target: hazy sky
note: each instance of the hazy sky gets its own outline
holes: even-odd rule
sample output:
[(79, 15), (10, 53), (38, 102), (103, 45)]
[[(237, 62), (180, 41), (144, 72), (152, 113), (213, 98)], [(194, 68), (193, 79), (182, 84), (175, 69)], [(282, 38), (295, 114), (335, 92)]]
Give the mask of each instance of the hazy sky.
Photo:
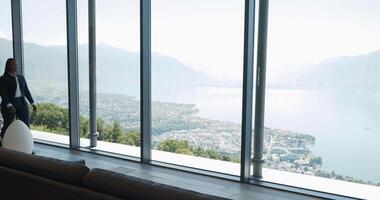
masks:
[(299, 68), (318, 63), (325, 59), (333, 57), (356, 55), (368, 53), (375, 50), (380, 49), (380, 0), (289, 0), (285, 1), (281, 0), (271, 0), (270, 8), (268, 40), (268, 62), (269, 78), (276, 79), (276, 75), (280, 76), (288, 70), (293, 71), (298, 70)]
[[(341, 56), (364, 54), (380, 48), (380, 14), (377, 13), (380, 7), (380, 0), (270, 0), (268, 44), (268, 79), (275, 79), (279, 76), (319, 62), (327, 58)], [(204, 71), (213, 76), (240, 80), (242, 73), (244, 0), (152, 0), (152, 48), (154, 52), (173, 57), (194, 68)], [(139, 52), (139, 0), (97, 0), (97, 41), (135, 52)], [(66, 44), (65, 15), (65, 0), (23, 0), (24, 40), (46, 45)], [(78, 0), (79, 43), (87, 43), (87, 0)], [(10, 38), (9, 0), (0, 0), (0, 37)]]

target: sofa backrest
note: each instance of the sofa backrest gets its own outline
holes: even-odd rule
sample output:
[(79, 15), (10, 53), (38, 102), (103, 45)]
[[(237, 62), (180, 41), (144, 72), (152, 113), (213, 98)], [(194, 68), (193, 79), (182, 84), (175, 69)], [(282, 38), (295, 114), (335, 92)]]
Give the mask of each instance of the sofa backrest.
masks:
[(77, 163), (70, 162), (62, 160), (40, 156), (28, 154), (23, 153), (3, 148), (0, 148), (0, 165), (32, 174), (43, 177), (51, 179), (68, 184), (76, 185), (80, 185), (85, 174), (89, 172), (89, 168), (84, 165)]
[(196, 192), (162, 184), (114, 172), (106, 170), (100, 169), (94, 169), (90, 170), (84, 177), (83, 182), (83, 187), (88, 189), (97, 191), (113, 196), (125, 199), (130, 199), (135, 200), (139, 199), (150, 200), (179, 200), (177, 199), (186, 200), (217, 200), (225, 199), (217, 197), (203, 194)]
[(2, 166), (0, 166), (0, 199), (3, 200), (31, 199), (46, 200), (105, 200), (120, 200), (122, 199), (108, 195), (73, 185), (67, 184), (47, 178), (42, 177), (18, 170)]

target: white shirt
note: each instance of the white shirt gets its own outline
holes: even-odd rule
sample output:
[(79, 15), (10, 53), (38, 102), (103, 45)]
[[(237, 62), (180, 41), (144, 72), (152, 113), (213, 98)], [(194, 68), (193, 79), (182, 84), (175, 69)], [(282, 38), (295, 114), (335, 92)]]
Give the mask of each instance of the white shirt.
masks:
[[(15, 77), (16, 81), (16, 88), (15, 97), (17, 98), (22, 97), (22, 95), (19, 84), (18, 77), (17, 75), (9, 74), (10, 75), (14, 77)], [(9, 107), (14, 106), (10, 103), (8, 103), (7, 107)]]
[(18, 77), (18, 76), (11, 75), (15, 77), (16, 81), (16, 86), (17, 84), (16, 89), (15, 96), (16, 98), (21, 97), (22, 97), (22, 96), (19, 84)]

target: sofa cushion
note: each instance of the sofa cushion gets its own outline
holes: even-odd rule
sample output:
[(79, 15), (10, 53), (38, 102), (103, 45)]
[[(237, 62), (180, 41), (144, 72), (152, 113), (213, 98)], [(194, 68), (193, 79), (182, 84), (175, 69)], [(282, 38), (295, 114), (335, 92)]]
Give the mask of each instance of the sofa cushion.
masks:
[(125, 199), (134, 199), (157, 200), (175, 200), (179, 199), (184, 200), (200, 200), (223, 199), (218, 197), (203, 194), (192, 191), (179, 188), (158, 183), (134, 177), (125, 175), (110, 171), (106, 170), (98, 169), (93, 169), (84, 176), (83, 183), (83, 187), (105, 193), (106, 194), (118, 197)]
[(62, 182), (69, 184), (80, 185), (83, 177), (89, 170), (89, 168), (79, 163), (75, 163), (62, 160), (35, 155), (27, 154), (11, 150), (10, 149), (0, 148), (0, 165), (22, 171), (32, 174)]

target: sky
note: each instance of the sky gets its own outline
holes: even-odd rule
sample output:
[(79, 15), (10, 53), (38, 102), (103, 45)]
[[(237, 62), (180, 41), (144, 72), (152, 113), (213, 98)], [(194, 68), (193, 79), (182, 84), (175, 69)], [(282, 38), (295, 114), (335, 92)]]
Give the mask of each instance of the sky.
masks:
[(291, 0), (284, 1), (280, 0), (271, 0), (269, 9), (268, 40), (268, 78), (272, 81), (284, 74), (302, 70), (329, 58), (366, 54), (376, 50), (380, 48), (380, 1), (376, 0)]
[[(268, 81), (275, 81), (287, 74), (303, 70), (326, 59), (334, 57), (365, 54), (380, 48), (380, 18), (377, 12), (380, 7), (380, 1), (376, 0), (271, 0), (269, 7), (268, 44)], [(152, 48), (153, 52), (172, 57), (193, 68), (204, 72), (213, 77), (231, 80), (242, 80), (243, 58), (244, 0), (152, 0)], [(139, 52), (139, 0), (97, 0), (97, 42), (128, 50), (134, 52)], [(23, 0), (24, 41), (47, 45), (62, 45), (66, 44), (65, 13), (65, 0)], [(78, 17), (79, 43), (87, 43), (87, 0), (78, 0)], [(9, 0), (0, 0), (0, 37), (11, 38), (10, 23)]]

